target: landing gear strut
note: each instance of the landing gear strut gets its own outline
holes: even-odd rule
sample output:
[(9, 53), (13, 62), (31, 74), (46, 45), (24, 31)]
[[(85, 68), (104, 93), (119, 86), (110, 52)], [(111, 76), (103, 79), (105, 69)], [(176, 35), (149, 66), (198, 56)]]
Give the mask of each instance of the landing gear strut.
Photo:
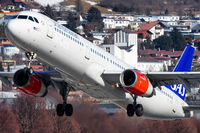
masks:
[(31, 52), (26, 52), (25, 54), (28, 60), (28, 67), (24, 68), (29, 71), (31, 75), (33, 72), (33, 71), (31, 67), (31, 65), (33, 61), (33, 59), (35, 59), (37, 55), (35, 54), (37, 53)]
[(67, 83), (63, 83), (63, 87), (64, 88), (60, 89), (60, 93), (62, 97), (63, 101), (63, 104), (58, 104), (56, 108), (57, 115), (59, 116), (63, 116), (65, 112), (66, 117), (67, 116), (71, 116), (73, 113), (73, 108), (71, 104), (67, 104), (67, 97), (71, 89), (71, 88)]
[(127, 107), (127, 114), (130, 118), (131, 117), (134, 115), (135, 112), (138, 117), (139, 117), (143, 115), (143, 106), (141, 104), (137, 104), (136, 99), (137, 101), (137, 96), (134, 95), (133, 97), (134, 101), (133, 104), (128, 104)]

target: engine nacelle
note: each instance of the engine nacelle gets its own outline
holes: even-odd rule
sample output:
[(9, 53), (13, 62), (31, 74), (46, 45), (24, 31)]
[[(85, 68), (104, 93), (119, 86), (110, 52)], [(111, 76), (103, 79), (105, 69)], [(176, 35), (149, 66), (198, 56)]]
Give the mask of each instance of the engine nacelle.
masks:
[(41, 97), (45, 96), (47, 92), (47, 89), (45, 85), (41, 79), (36, 75), (32, 75), (28, 70), (24, 69), (21, 69), (16, 72), (15, 73), (13, 79), (13, 81), (15, 85), (17, 88), (18, 89), (23, 92), (27, 94), (36, 96)]
[(146, 76), (135, 70), (128, 69), (124, 71), (120, 76), (120, 82), (123, 88), (129, 92), (135, 95), (147, 97), (151, 97), (153, 94), (154, 90), (152, 85)]

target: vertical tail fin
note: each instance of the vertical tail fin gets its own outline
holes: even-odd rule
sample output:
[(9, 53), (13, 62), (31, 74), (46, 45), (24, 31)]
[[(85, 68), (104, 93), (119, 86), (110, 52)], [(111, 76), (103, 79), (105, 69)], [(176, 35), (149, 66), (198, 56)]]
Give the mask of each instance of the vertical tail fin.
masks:
[(193, 46), (189, 45), (187, 45), (187, 47), (185, 49), (174, 70), (174, 72), (189, 72), (191, 71), (191, 67), (194, 53), (195, 49)]
[[(174, 72), (187, 72), (191, 71), (192, 62), (195, 49), (193, 46), (189, 45), (188, 44), (184, 51), (180, 59), (179, 60), (179, 61), (174, 69)], [(166, 87), (176, 94), (178, 96), (183, 100), (185, 99), (186, 90), (182, 84), (179, 84), (175, 85), (168, 85), (164, 86)]]

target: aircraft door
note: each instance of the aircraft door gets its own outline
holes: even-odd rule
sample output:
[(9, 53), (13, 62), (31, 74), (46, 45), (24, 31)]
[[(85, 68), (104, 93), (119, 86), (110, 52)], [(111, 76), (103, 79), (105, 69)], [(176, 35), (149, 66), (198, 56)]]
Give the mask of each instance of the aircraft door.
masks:
[(53, 37), (54, 27), (52, 22), (50, 21), (46, 21), (47, 23), (47, 37), (51, 38), (52, 40)]

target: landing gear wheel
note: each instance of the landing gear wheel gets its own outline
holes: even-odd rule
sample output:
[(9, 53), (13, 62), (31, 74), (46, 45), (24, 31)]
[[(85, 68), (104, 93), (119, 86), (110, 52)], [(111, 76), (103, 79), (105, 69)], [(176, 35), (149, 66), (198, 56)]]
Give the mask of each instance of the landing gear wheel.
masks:
[(59, 116), (63, 116), (65, 112), (66, 117), (67, 116), (72, 116), (73, 112), (73, 106), (71, 104), (67, 104), (67, 98), (69, 93), (71, 89), (71, 86), (66, 83), (67, 82), (63, 82), (59, 85), (63, 87), (61, 88), (60, 89), (60, 95), (61, 95), (63, 100), (63, 104), (58, 104), (56, 109), (58, 117)]
[(133, 116), (135, 111), (134, 112), (134, 108), (133, 104), (128, 104), (127, 109), (127, 114), (130, 118), (131, 117)]
[(72, 116), (73, 112), (73, 106), (70, 104), (66, 104), (65, 111), (66, 116)]
[(58, 116), (63, 116), (64, 114), (64, 108), (63, 104), (58, 104), (56, 108), (56, 112)]
[(143, 115), (143, 106), (141, 104), (137, 104), (136, 107), (136, 114), (139, 118), (140, 117)]

